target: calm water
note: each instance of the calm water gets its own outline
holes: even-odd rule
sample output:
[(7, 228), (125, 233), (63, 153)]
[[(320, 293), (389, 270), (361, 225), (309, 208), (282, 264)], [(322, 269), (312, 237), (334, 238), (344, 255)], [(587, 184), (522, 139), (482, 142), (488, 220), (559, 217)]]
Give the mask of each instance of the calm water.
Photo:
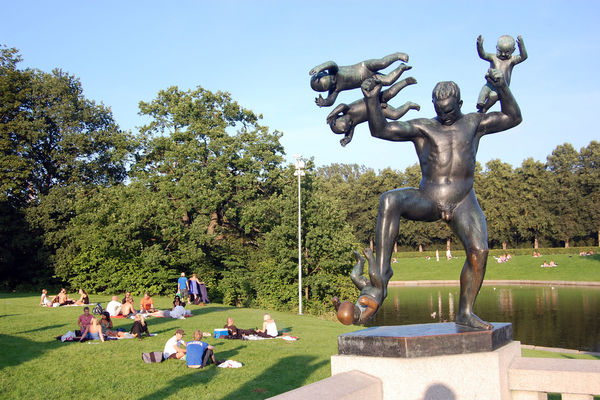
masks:
[[(600, 288), (547, 287), (543, 286), (483, 286), (476, 302), (475, 311), (482, 319), (494, 322), (509, 322), (513, 324), (514, 338), (524, 344), (600, 352)], [(436, 287), (390, 287), (384, 305), (368, 326), (418, 324), (422, 323), (454, 321), (459, 299), (459, 287), (434, 286)]]

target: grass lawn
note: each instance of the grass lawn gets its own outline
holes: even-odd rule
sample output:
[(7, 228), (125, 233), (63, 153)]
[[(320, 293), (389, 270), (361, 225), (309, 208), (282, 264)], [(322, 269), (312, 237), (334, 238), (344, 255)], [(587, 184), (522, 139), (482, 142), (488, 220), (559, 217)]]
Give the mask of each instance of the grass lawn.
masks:
[[(183, 361), (169, 360), (159, 364), (145, 364), (141, 359), (141, 352), (162, 351), (165, 343), (179, 326), (186, 331), (185, 340), (190, 340), (193, 330), (200, 329), (205, 332), (224, 327), (227, 316), (233, 317), (237, 326), (241, 328), (261, 327), (264, 310), (242, 309), (213, 304), (206, 306), (190, 306), (194, 316), (185, 320), (166, 318), (151, 318), (147, 319), (150, 332), (159, 334), (155, 337), (104, 342), (62, 343), (54, 338), (77, 328), (77, 319), (84, 307), (45, 308), (38, 306), (39, 298), (38, 294), (0, 293), (0, 348), (4, 351), (0, 360), (0, 398), (26, 398), (155, 399), (178, 398), (217, 399), (263, 399), (330, 376), (330, 356), (337, 353), (337, 335), (357, 329), (329, 320), (278, 312), (270, 312), (280, 329), (299, 337), (299, 341), (289, 342), (279, 339), (248, 341), (207, 338), (207, 342), (215, 347), (217, 359), (231, 359), (244, 363), (240, 369), (221, 369), (212, 365), (200, 370), (188, 369)], [(155, 297), (155, 305), (163, 309), (168, 308), (172, 299)], [(132, 321), (127, 319), (112, 319), (115, 327), (130, 328)], [(90, 301), (107, 303), (109, 296), (92, 296)]]
[[(141, 352), (160, 351), (178, 327), (186, 331), (185, 341), (190, 340), (193, 330), (212, 331), (223, 326), (230, 315), (241, 329), (261, 326), (264, 310), (235, 308), (217, 304), (190, 307), (195, 316), (185, 320), (148, 318), (149, 332), (158, 333), (156, 337), (105, 342), (63, 343), (54, 339), (69, 330), (75, 330), (78, 315), (82, 313), (82, 307), (45, 308), (38, 306), (40, 294), (0, 293), (0, 348), (4, 351), (0, 360), (0, 398), (32, 398), (159, 399), (188, 397), (202, 399), (263, 399), (330, 376), (330, 356), (337, 353), (337, 335), (361, 328), (344, 326), (336, 321), (281, 312), (271, 312), (279, 328), (301, 338), (293, 343), (279, 339), (247, 341), (206, 338), (207, 343), (214, 345), (217, 359), (231, 359), (244, 363), (241, 369), (220, 369), (212, 365), (200, 370), (187, 369), (183, 361), (171, 360), (158, 364), (144, 364), (141, 359)], [(498, 264), (490, 257), (486, 279), (497, 279), (600, 281), (600, 256), (588, 257), (557, 255), (546, 257), (516, 256), (506, 264)], [(458, 279), (464, 259), (449, 260), (400, 259), (394, 266), (394, 280)], [(522, 354), (529, 357), (600, 358), (587, 355), (562, 354), (525, 349)], [(162, 309), (170, 308), (171, 298), (155, 297), (155, 305)], [(132, 320), (114, 319), (114, 325), (129, 330)], [(557, 268), (539, 268), (545, 259), (558, 262)], [(91, 301), (106, 304), (110, 297), (91, 295)]]
[[(543, 255), (539, 259), (531, 256), (513, 256), (509, 262), (498, 264), (491, 255), (488, 260), (485, 279), (520, 280), (549, 280), (572, 281), (600, 281), (600, 255), (583, 257), (576, 255)], [(436, 262), (433, 256), (429, 261), (424, 258), (398, 258), (398, 262), (392, 265), (394, 272), (392, 279), (397, 281), (412, 280), (458, 280), (466, 257), (460, 257), (446, 260), (445, 255), (440, 254), (440, 261)], [(552, 260), (559, 266), (550, 268), (541, 268), (539, 265)]]

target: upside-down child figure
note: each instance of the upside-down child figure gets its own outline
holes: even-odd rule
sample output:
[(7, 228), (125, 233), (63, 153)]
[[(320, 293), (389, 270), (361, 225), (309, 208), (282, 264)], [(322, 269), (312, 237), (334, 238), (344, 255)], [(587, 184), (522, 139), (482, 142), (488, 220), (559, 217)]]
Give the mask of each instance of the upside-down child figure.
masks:
[(333, 61), (328, 61), (313, 68), (308, 72), (311, 76), (311, 85), (312, 89), (318, 92), (328, 92), (328, 96), (324, 100), (321, 95), (314, 100), (319, 107), (332, 106), (341, 91), (359, 88), (364, 80), (378, 74), (383, 85), (390, 86), (406, 70), (412, 67), (402, 64), (387, 75), (380, 74), (378, 71), (386, 68), (396, 61), (408, 62), (408, 55), (404, 53), (398, 52), (379, 59), (374, 59), (368, 60), (349, 66), (339, 66)]
[[(352, 139), (356, 125), (366, 121), (367, 115), (366, 101), (364, 97), (349, 104), (342, 103), (336, 106), (334, 110), (327, 116), (327, 122), (334, 133), (346, 135), (340, 140), (341, 146), (346, 146)], [(380, 93), (380, 100), (383, 113), (386, 118), (397, 120), (403, 116), (411, 109), (420, 110), (420, 106), (412, 102), (407, 102), (403, 105), (397, 108), (391, 106), (386, 103), (399, 93), (406, 86), (417, 83), (416, 78), (410, 77), (392, 85), (389, 89), (385, 90)]]

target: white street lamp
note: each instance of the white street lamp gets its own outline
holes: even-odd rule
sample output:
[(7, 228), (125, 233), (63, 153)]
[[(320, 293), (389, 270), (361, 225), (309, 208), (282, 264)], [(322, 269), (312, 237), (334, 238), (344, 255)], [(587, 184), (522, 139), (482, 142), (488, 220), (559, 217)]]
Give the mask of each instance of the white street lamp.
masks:
[(305, 165), (301, 155), (293, 155), (296, 159), (296, 170), (294, 175), (298, 177), (298, 285), (299, 307), (299, 315), (302, 315), (302, 280), (301, 257), (302, 259), (301, 250), (301, 176), (306, 175), (303, 169)]

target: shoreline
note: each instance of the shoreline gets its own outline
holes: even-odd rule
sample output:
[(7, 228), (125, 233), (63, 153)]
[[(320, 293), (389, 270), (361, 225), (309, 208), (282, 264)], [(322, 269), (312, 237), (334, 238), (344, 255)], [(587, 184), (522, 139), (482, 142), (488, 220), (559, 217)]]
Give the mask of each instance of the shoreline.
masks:
[[(550, 286), (577, 286), (600, 287), (600, 281), (563, 281), (541, 280), (483, 280), (483, 286), (498, 285), (505, 285), (510, 286), (527, 285)], [(460, 280), (415, 280), (413, 281), (392, 281), (388, 282), (388, 286), (460, 286)]]

